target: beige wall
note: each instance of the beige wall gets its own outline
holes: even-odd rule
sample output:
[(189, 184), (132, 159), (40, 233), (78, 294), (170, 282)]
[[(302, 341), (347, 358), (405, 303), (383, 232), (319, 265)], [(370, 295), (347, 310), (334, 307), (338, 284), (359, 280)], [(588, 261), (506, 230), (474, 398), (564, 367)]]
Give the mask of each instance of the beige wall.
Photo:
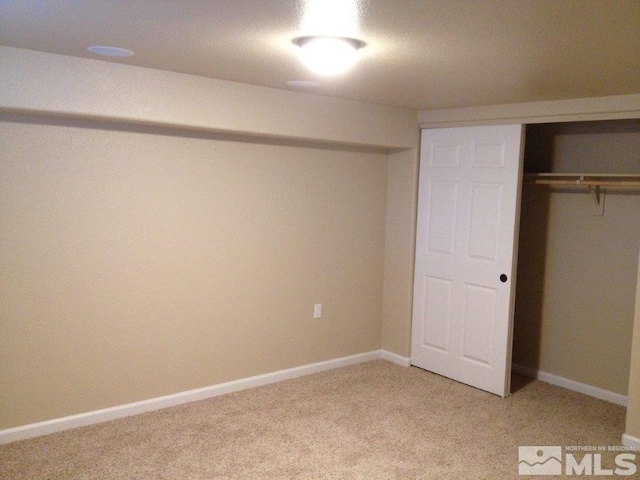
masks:
[(84, 59), (0, 46), (0, 109), (58, 116), (107, 119), (118, 122), (163, 125), (183, 128), (276, 138), (286, 138), (401, 149), (417, 147), (416, 111), (317, 95), (248, 85), (232, 82), (95, 60)]
[[(625, 395), (628, 386), (640, 229), (640, 195), (606, 192), (604, 217), (593, 216), (593, 200), (589, 194), (572, 190), (555, 190), (525, 184), (523, 191), (513, 356), (514, 362), (549, 373)], [(599, 122), (564, 124), (535, 125), (528, 127), (525, 171), (640, 173), (640, 120), (613, 123)]]
[[(0, 47), (0, 272), (0, 429), (117, 405), (380, 348), (407, 356), (414, 225), (414, 190), (419, 132), (414, 111), (43, 53)], [(322, 302), (323, 319), (312, 320), (312, 306)]]
[[(309, 363), (379, 349), (381, 342), (386, 207), (387, 153), (365, 152), (222, 140), (210, 135), (72, 121), (38, 120), (5, 114), (0, 125), (3, 152), (0, 161), (0, 269), (3, 278), (0, 287), (0, 429), (145, 399)], [(323, 319), (311, 318), (315, 302), (323, 305)]]
[(413, 280), (417, 199), (418, 163), (418, 148), (390, 154), (388, 160), (387, 203), (386, 222), (384, 299), (383, 303), (382, 348), (405, 357), (410, 357)]
[(631, 366), (629, 379), (628, 402), (626, 425), (626, 434), (630, 435), (640, 440), (640, 259), (639, 261), (636, 293), (635, 312), (635, 319), (633, 331), (633, 342)]

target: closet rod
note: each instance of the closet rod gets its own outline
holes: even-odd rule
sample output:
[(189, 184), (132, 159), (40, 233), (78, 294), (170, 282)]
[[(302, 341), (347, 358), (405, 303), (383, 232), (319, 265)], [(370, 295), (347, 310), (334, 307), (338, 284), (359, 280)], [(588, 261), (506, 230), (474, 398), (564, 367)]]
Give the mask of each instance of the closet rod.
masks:
[(573, 187), (597, 187), (618, 188), (635, 189), (640, 188), (640, 175), (618, 174), (555, 174), (537, 173), (535, 174), (524, 174), (524, 180), (538, 185), (551, 185)]

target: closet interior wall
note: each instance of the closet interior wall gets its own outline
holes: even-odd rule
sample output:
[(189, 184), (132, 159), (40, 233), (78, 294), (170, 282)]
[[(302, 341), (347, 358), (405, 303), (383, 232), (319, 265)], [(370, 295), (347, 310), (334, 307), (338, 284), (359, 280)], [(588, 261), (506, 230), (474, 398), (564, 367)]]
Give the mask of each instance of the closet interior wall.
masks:
[[(594, 200), (588, 190), (550, 187), (524, 182), (522, 196), (517, 287), (514, 332), (513, 363), (627, 396), (640, 238), (640, 190), (605, 190), (604, 216), (594, 216)], [(640, 120), (608, 121), (527, 125), (524, 173), (579, 173), (640, 174)]]

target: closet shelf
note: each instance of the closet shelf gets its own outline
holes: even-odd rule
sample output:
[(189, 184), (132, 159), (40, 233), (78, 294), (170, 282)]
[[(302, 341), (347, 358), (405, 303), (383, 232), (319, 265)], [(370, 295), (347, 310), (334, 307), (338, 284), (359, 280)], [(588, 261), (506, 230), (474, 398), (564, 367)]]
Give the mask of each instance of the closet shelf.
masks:
[(640, 175), (636, 174), (567, 174), (545, 173), (524, 174), (524, 181), (539, 185), (547, 185), (567, 187), (602, 187), (611, 188), (640, 189)]
[(594, 215), (601, 216), (604, 214), (604, 194), (607, 189), (640, 190), (640, 175), (636, 174), (569, 174), (547, 173), (524, 174), (524, 181), (530, 183), (537, 185), (547, 185), (553, 187), (573, 188), (576, 187), (588, 188), (592, 196), (595, 203)]

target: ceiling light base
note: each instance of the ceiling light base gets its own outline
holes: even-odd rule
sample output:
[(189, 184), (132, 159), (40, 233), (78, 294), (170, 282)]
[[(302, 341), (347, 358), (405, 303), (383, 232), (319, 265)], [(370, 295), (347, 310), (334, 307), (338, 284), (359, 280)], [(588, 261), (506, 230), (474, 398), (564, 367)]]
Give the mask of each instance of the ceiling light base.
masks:
[(358, 39), (346, 37), (326, 36), (302, 36), (294, 39), (292, 42), (300, 48), (301, 60), (309, 69), (318, 74), (330, 76), (346, 72), (357, 60), (357, 51), (364, 47), (365, 43)]

